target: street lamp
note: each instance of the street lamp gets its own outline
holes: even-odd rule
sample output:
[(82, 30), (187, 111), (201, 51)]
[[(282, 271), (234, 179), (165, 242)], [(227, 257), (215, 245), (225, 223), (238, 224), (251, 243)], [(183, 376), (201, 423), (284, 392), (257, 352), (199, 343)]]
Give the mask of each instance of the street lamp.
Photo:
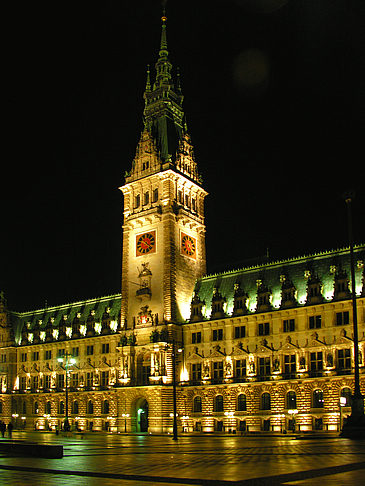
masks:
[(172, 343), (172, 356), (173, 386), (173, 440), (177, 440), (177, 407), (176, 374), (176, 355), (175, 340), (173, 340)]
[(68, 416), (68, 373), (69, 367), (76, 363), (76, 361), (72, 356), (72, 355), (66, 352), (64, 356), (57, 359), (58, 363), (64, 363), (65, 371), (65, 405), (66, 407), (65, 412), (64, 429), (67, 433), (70, 429), (70, 426)]
[(354, 394), (351, 403), (351, 414), (348, 418), (342, 430), (342, 436), (359, 436), (363, 437), (365, 433), (364, 397), (361, 393), (360, 387), (359, 368), (358, 330), (357, 316), (356, 293), (355, 270), (354, 263), (353, 240), (352, 217), (351, 205), (354, 197), (354, 192), (349, 192), (344, 195), (347, 208), (348, 235), (350, 250), (351, 283), (353, 316), (353, 332), (354, 354)]
[[(127, 418), (131, 415), (128, 413), (122, 413), (122, 417), (124, 418), (125, 432), (126, 434), (127, 430), (127, 426), (126, 428), (127, 422)], [(143, 410), (142, 411), (143, 413)]]

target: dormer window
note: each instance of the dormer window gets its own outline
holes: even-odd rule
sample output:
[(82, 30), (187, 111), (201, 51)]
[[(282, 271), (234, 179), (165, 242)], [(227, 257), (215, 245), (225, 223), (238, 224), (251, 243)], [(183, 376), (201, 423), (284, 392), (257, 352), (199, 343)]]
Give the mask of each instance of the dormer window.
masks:
[(315, 304), (320, 303), (323, 301), (322, 290), (322, 285), (320, 280), (317, 276), (313, 275), (308, 279), (307, 290), (307, 304)]
[(267, 287), (260, 281), (258, 281), (257, 300), (257, 311), (259, 312), (263, 312), (267, 311), (271, 309), (271, 290)]
[(334, 299), (338, 300), (350, 298), (351, 292), (350, 294), (349, 285), (349, 280), (347, 276), (346, 272), (340, 269), (335, 275), (334, 288)]
[(296, 301), (296, 289), (293, 283), (284, 275), (282, 275), (281, 278), (282, 283), (281, 294), (281, 308), (287, 308), (295, 306), (297, 302)]
[(203, 318), (202, 309), (205, 304), (205, 301), (201, 301), (199, 297), (195, 291), (194, 294), (193, 298), (191, 302), (191, 312), (190, 321), (198, 321), (203, 320)]
[(235, 283), (234, 288), (234, 300), (233, 315), (242, 315), (246, 313), (247, 313), (247, 309), (246, 302), (248, 298), (247, 294), (242, 290), (239, 283)]
[(212, 307), (211, 318), (218, 318), (223, 317), (225, 316), (224, 307), (226, 300), (220, 293), (216, 287), (213, 290)]

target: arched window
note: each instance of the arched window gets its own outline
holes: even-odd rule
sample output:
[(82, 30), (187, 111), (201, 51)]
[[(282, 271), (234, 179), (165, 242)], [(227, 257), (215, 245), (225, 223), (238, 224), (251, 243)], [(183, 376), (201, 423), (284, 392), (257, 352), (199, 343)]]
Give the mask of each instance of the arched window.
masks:
[(195, 396), (193, 400), (193, 412), (202, 412), (202, 401), (201, 396)]
[(348, 407), (351, 406), (351, 395), (352, 397), (351, 389), (347, 387), (346, 387), (341, 390), (341, 397), (347, 398), (346, 399), (346, 404), (342, 406), (344, 406)]
[(108, 414), (109, 412), (110, 407), (109, 406), (109, 402), (108, 400), (104, 400), (103, 402), (102, 411), (103, 414)]
[(286, 396), (286, 408), (290, 410), (291, 409), (296, 409), (297, 407), (296, 393), (293, 391), (289, 391)]
[(51, 413), (51, 403), (52, 402), (48, 401), (46, 403), (46, 414), (50, 415)]
[(247, 410), (246, 399), (246, 395), (244, 394), (239, 394), (237, 398), (237, 411), (245, 411)]
[(63, 415), (65, 411), (64, 403), (65, 402), (61, 401), (59, 403), (59, 414), (62, 415)]
[(270, 410), (271, 408), (271, 397), (269, 393), (266, 392), (262, 394), (261, 399), (261, 410)]
[(79, 405), (77, 400), (75, 400), (72, 404), (72, 412), (70, 413), (74, 414), (78, 414), (79, 412)]
[(214, 412), (223, 412), (223, 397), (222, 395), (218, 395), (214, 398), (213, 407)]
[(323, 391), (319, 389), (317, 389), (313, 391), (312, 403), (312, 407), (315, 408), (324, 408)]
[(87, 412), (90, 416), (91, 415), (94, 413), (94, 408), (93, 403), (90, 399), (88, 402), (87, 408)]
[(39, 409), (38, 402), (34, 402), (34, 414), (38, 414), (39, 413)]

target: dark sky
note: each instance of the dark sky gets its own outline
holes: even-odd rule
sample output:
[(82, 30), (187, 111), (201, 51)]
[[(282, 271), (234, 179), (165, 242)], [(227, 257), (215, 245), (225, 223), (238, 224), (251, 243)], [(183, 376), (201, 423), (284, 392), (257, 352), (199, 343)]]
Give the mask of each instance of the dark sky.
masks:
[[(353, 214), (356, 243), (365, 242), (364, 144), (364, 48), (360, 34), (364, 19), (361, 2), (334, 0), (169, 0), (167, 7), (168, 44), (172, 65), (180, 67), (185, 109), (196, 156), (209, 195), (206, 201), (208, 271), (240, 267), (269, 250), (272, 260), (347, 246), (346, 214), (342, 194), (350, 188), (356, 191)], [(123, 184), (124, 172), (130, 168), (142, 126), (143, 97), (146, 65), (155, 63), (159, 46), (161, 9), (159, 0), (94, 2), (12, 2), (5, 13), (6, 35), (4, 70), (7, 88), (2, 90), (6, 104), (1, 187), (1, 257), (0, 288), (5, 291), (10, 309), (21, 311), (58, 304), (120, 292), (122, 200), (118, 187)]]

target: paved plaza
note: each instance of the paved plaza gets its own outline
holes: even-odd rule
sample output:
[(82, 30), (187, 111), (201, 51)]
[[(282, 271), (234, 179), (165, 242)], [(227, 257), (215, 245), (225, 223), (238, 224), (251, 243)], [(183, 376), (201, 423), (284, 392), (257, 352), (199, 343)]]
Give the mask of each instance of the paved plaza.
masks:
[(73, 486), (94, 485), (145, 486), (186, 485), (295, 485), (306, 486), (347, 485), (362, 484), (365, 480), (365, 440), (355, 441), (335, 437), (298, 439), (287, 437), (193, 436), (180, 437), (176, 443), (168, 436), (119, 435), (90, 433), (85, 435), (57, 436), (53, 433), (36, 433), (15, 432), (13, 436), (16, 441), (20, 439), (64, 445), (64, 457), (60, 459), (51, 459), (24, 457), (10, 457), (5, 454), (0, 454), (0, 484), (15, 485), (64, 485)]

